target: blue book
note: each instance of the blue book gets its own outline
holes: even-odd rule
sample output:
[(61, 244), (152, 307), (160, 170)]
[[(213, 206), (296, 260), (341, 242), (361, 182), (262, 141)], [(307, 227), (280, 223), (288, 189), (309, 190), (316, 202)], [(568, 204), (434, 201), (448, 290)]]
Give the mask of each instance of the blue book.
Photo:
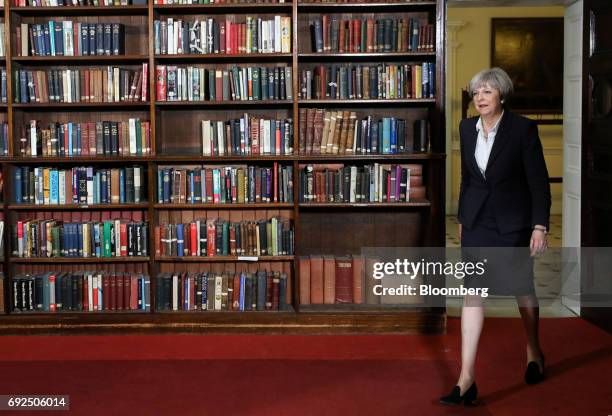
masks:
[(21, 168), (17, 167), (14, 172), (14, 186), (15, 202), (18, 203), (25, 203), (22, 199), (22, 175)]
[(81, 23), (81, 35), (80, 33), (81, 41), (81, 55), (85, 56), (90, 55), (89, 50), (89, 24), (87, 23)]
[(53, 21), (48, 21), (48, 26), (50, 41), (51, 56), (56, 56), (55, 39), (55, 22)]
[(383, 154), (387, 154), (391, 153), (390, 133), (390, 118), (386, 117), (383, 120), (382, 125), (383, 129), (382, 134), (382, 152)]
[(49, 278), (51, 273), (47, 273), (42, 276), (43, 282), (43, 309), (46, 313), (50, 311), (50, 282)]
[(121, 203), (125, 203), (125, 194), (126, 196), (125, 187), (125, 172), (122, 168), (119, 172), (119, 187), (120, 195), (119, 193)]
[(240, 284), (239, 305), (239, 310), (244, 311), (245, 309), (245, 277), (246, 277), (244, 272), (242, 272), (240, 276)]
[(158, 182), (157, 191), (157, 197), (158, 203), (163, 203), (165, 202), (163, 196), (163, 181), (164, 173), (162, 170), (158, 170), (157, 175), (157, 184)]
[(55, 169), (52, 169), (49, 174), (50, 199), (49, 204), (59, 204), (59, 171)]
[(83, 255), (83, 224), (79, 222), (76, 226), (77, 236), (76, 243), (77, 253), (77, 257), (82, 257)]
[(190, 197), (190, 203), (195, 203), (195, 189), (194, 176), (194, 172), (189, 172), (190, 190), (191, 190)]
[(64, 54), (64, 44), (63, 46), (64, 41), (63, 26), (62, 22), (55, 22), (54, 24), (54, 28), (56, 51), (56, 55), (61, 56), (65, 55)]
[(51, 44), (51, 37), (53, 37), (53, 32), (50, 33), (48, 24), (43, 24), (45, 25), (41, 25), (43, 33), (44, 43), (45, 56), (50, 56), (52, 55)]
[(390, 152), (393, 154), (397, 153), (397, 121), (393, 116), (390, 120)]
[(94, 239), (95, 257), (101, 257), (101, 251), (100, 230), (100, 224), (95, 224), (93, 228), (94, 228)]
[(184, 235), (183, 224), (177, 224), (176, 226), (177, 240), (177, 255), (182, 257), (183, 256), (184, 244)]
[(72, 127), (72, 123), (68, 123), (68, 144), (69, 156), (73, 156), (73, 138)]

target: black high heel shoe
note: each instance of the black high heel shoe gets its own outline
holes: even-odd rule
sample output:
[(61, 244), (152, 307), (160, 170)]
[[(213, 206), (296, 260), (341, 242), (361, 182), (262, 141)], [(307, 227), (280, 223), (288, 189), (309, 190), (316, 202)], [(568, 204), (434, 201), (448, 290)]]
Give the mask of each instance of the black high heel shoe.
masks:
[(449, 395), (441, 397), (439, 401), (441, 404), (448, 405), (459, 405), (462, 401), (465, 406), (474, 406), (476, 405), (475, 401), (477, 397), (477, 387), (474, 381), (471, 386), (467, 389), (463, 395), (460, 394), (460, 386), (455, 386)]
[(540, 371), (540, 367), (536, 361), (532, 361), (528, 363), (525, 373), (525, 382), (530, 385), (537, 384), (541, 382), (545, 379), (544, 362), (544, 356), (542, 353), (542, 368)]

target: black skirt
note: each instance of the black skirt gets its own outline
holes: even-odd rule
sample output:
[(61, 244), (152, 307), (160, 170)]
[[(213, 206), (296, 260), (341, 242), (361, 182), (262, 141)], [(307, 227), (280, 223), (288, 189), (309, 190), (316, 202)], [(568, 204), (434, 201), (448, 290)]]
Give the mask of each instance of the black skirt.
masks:
[(530, 257), (530, 243), (532, 230), (528, 228), (505, 234), (501, 234), (497, 226), (493, 205), (487, 200), (483, 205), (472, 228), (462, 227), (461, 243), (462, 249), (462, 256), (464, 261), (482, 261), (486, 259), (484, 275), (475, 277), (465, 278), (465, 286), (472, 288), (488, 288), (488, 295), (515, 296), (534, 295), (533, 258)]

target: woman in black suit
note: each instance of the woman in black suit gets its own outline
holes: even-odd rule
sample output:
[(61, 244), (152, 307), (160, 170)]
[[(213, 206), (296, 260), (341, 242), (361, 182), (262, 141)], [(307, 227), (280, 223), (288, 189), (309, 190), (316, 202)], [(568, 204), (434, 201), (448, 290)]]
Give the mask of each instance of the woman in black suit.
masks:
[[(475, 106), (480, 116), (462, 120), (460, 127), (461, 155), (461, 181), (458, 216), (460, 222), (459, 231), (462, 247), (518, 247), (504, 251), (525, 250), (529, 252), (521, 266), (510, 257), (506, 264), (489, 270), (481, 284), (488, 288), (489, 295), (515, 295), (527, 335), (527, 367), (524, 380), (529, 384), (534, 384), (544, 379), (544, 358), (540, 346), (538, 332), (539, 309), (533, 282), (533, 264), (530, 257), (547, 249), (546, 235), (549, 225), (551, 198), (547, 171), (536, 122), (508, 111), (506, 103), (513, 89), (512, 82), (506, 72), (497, 67), (479, 72), (469, 83)], [(465, 297), (461, 316), (462, 338), (462, 368), (458, 381), (450, 394), (439, 399), (442, 404), (473, 404), (477, 394), (474, 371), (477, 347), (484, 320), (484, 310), (481, 297), (477, 295)], [(472, 281), (466, 281), (466, 285), (477, 285)]]

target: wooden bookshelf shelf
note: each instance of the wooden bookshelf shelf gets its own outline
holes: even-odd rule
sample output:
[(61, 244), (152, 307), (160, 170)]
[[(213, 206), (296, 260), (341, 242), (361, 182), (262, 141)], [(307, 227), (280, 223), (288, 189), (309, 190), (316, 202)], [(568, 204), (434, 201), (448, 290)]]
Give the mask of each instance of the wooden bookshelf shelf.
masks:
[(109, 56), (27, 56), (13, 57), (11, 61), (26, 65), (68, 65), (91, 64), (102, 64), (109, 63), (114, 64), (148, 62), (149, 57), (146, 55), (113, 55)]
[(200, 256), (174, 256), (172, 257), (168, 256), (156, 257), (155, 260), (159, 262), (200, 262), (204, 263), (225, 262), (276, 262), (274, 261), (282, 262), (293, 261), (295, 257), (291, 255), (285, 256), (212, 256), (208, 257)]
[(378, 208), (382, 209), (395, 208), (422, 208), (431, 206), (431, 202), (426, 200), (416, 200), (411, 202), (402, 202), (380, 203), (299, 203), (299, 208), (332, 208), (343, 209), (366, 208)]
[(165, 54), (155, 55), (155, 59), (161, 63), (170, 62), (244, 62), (291, 61), (293, 54), (281, 53), (252, 53), (248, 54), (244, 53), (238, 54), (183, 54), (169, 55)]
[[(254, 2), (186, 5), (148, 5), (97, 7), (15, 7), (5, 0), (6, 56), (0, 58), (0, 65), (6, 67), (7, 103), (0, 103), (0, 116), (8, 125), (8, 157), (0, 157), (5, 192), (0, 197), (0, 208), (5, 225), (4, 253), (0, 252), (0, 269), (4, 274), (4, 306), (0, 301), (0, 333), (68, 333), (78, 331), (96, 334), (126, 332), (192, 332), (343, 333), (366, 332), (443, 333), (446, 317), (443, 309), (366, 305), (300, 305), (300, 267), (305, 257), (357, 255), (365, 247), (443, 246), (445, 241), (445, 49), (446, 1), (440, 0), (364, 3), (260, 3)], [(40, 274), (50, 271), (75, 273), (88, 267), (111, 273), (133, 273), (151, 276), (150, 311), (122, 311), (34, 313), (11, 313), (13, 277), (25, 274)], [(264, 270), (287, 274), (287, 294), (290, 304), (287, 311), (156, 311), (156, 278), (159, 272), (248, 271)], [(11, 258), (14, 251), (12, 233), (16, 221), (50, 220), (69, 222), (102, 221), (113, 219), (148, 224), (148, 257), (74, 258)], [(277, 162), (286, 168), (278, 183), (292, 178), (292, 203), (160, 204), (158, 200), (158, 171), (165, 168), (216, 165), (272, 166)], [(155, 55), (154, 21), (170, 18), (189, 22), (208, 17), (242, 23), (247, 15), (269, 19), (276, 15), (291, 17), (291, 53), (261, 53)], [(140, 165), (145, 171), (139, 175), (147, 202), (126, 204), (70, 205), (15, 204), (15, 178), (20, 167), (88, 167), (112, 169)], [(355, 63), (370, 65), (386, 62), (401, 64), (435, 64), (435, 98), (411, 99), (307, 100), (299, 98), (303, 72), (319, 65)], [(285, 240), (288, 220), (296, 255), (274, 256), (153, 257), (159, 224), (187, 224), (202, 218), (245, 223), (250, 227), (253, 221), (279, 219)], [(196, 64), (209, 69), (228, 69), (234, 65), (292, 68), (293, 98), (288, 100), (202, 101), (158, 101), (158, 66), (187, 66)], [(144, 63), (148, 63), (148, 78), (143, 80), (150, 100), (145, 102), (16, 103), (16, 71), (39, 71), (113, 65), (135, 72)], [(386, 165), (411, 163), (422, 166), (422, 176), (410, 184), (427, 198), (401, 203), (299, 203), (299, 197), (303, 180), (329, 185), (322, 171), (304, 171), (305, 164), (334, 165), (325, 175), (335, 171), (340, 164), (360, 166), (377, 162)], [(148, 122), (151, 154), (123, 156), (28, 157), (20, 153), (33, 119), (46, 147), (55, 123), (127, 122), (133, 118)], [(410, 52), (313, 53), (311, 23), (325, 14), (344, 19), (417, 19), (436, 51)], [(124, 56), (12, 56), (24, 46), (17, 43), (16, 29), (23, 24), (43, 23), (48, 20), (71, 20), (75, 22), (116, 22), (125, 25)], [(427, 125), (431, 152), (392, 154), (303, 154), (309, 139), (316, 150), (326, 112), (337, 112), (334, 142), (351, 143), (349, 120), (400, 120), (407, 150), (413, 150), (413, 128)], [(204, 120), (227, 122), (215, 131), (243, 136), (231, 119), (292, 120), (292, 154), (202, 156), (202, 142), (209, 139), (202, 130)], [(115, 128), (110, 126), (113, 141), (125, 137), (125, 126)], [(133, 79), (133, 72), (122, 72), (122, 91)], [(182, 172), (172, 179), (188, 188)], [(96, 127), (96, 145), (107, 137)], [(40, 85), (48, 74), (38, 72), (35, 79)], [(249, 136), (258, 136), (250, 123)], [(428, 43), (424, 36), (419, 36), (421, 46)], [(313, 75), (313, 92), (318, 81)], [(211, 140), (219, 140), (213, 130)]]
[(227, 3), (215, 4), (201, 4), (183, 5), (179, 4), (173, 5), (153, 5), (154, 11), (160, 14), (177, 14), (182, 13), (186, 14), (201, 13), (212, 14), (235, 13), (251, 13), (255, 12), (264, 13), (281, 12), (290, 13), (293, 6), (290, 2), (288, 3), (241, 3), (231, 4)]
[(184, 210), (197, 210), (201, 209), (222, 210), (268, 209), (272, 210), (277, 209), (294, 209), (294, 203), (266, 203), (224, 204), (175, 204), (171, 203), (169, 204), (155, 204), (152, 206), (156, 209), (177, 210), (175, 209)]
[(148, 208), (148, 203), (138, 203), (136, 204), (109, 204), (75, 205), (68, 204), (64, 205), (48, 205), (26, 204), (10, 204), (8, 207), (9, 210), (14, 210), (31, 211), (35, 210), (42, 211), (57, 211), (76, 210), (74, 211), (83, 210), (143, 210)]
[(126, 6), (72, 6), (50, 7), (11, 7), (9, 11), (22, 16), (98, 16), (131, 15), (147, 15), (148, 11), (148, 6), (144, 5), (130, 5)]
[(147, 262), (151, 259), (148, 257), (127, 257), (95, 258), (77, 258), (63, 257), (41, 258), (25, 258), (13, 257), (9, 258), (9, 263), (120, 263), (143, 262)]

